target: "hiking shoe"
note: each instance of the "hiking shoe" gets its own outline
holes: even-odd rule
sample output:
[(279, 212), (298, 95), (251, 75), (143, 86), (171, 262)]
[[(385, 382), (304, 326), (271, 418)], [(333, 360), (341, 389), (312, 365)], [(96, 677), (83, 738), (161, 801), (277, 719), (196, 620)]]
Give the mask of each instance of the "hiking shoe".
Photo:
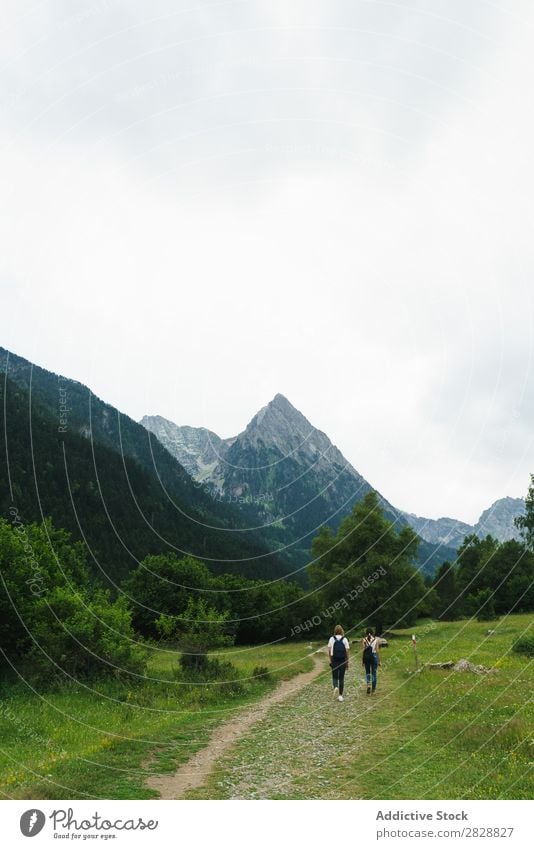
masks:
[(367, 688), (367, 694), (368, 696), (371, 692), (371, 689), (369, 685)]
[(339, 695), (338, 700), (339, 702), (343, 702), (344, 700), (344, 699), (343, 695)]
[(339, 688), (337, 687), (335, 687), (333, 691), (334, 698), (338, 698), (339, 694)]

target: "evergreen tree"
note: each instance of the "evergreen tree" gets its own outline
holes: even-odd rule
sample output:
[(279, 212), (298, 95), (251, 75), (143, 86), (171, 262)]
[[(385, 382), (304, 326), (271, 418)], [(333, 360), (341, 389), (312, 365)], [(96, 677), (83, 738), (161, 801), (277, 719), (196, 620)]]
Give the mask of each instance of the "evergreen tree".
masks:
[(352, 513), (342, 521), (336, 534), (327, 528), (321, 529), (314, 541), (312, 550), (315, 559), (309, 568), (310, 581), (320, 607), (339, 610), (338, 617), (348, 624), (348, 628), (371, 625), (380, 633), (387, 627), (411, 625), (417, 617), (425, 591), (422, 576), (413, 565), (417, 550), (418, 538), (411, 528), (403, 527), (399, 533), (393, 523), (385, 518), (376, 493), (371, 492), (353, 508)]
[(525, 501), (525, 514), (515, 518), (514, 522), (516, 526), (520, 531), (525, 544), (530, 551), (534, 552), (534, 474), (531, 474), (529, 487)]
[(457, 580), (457, 571), (455, 567), (448, 562), (444, 562), (437, 571), (433, 585), (435, 592), (435, 599), (432, 612), (434, 617), (441, 619), (450, 620), (456, 619), (460, 615), (461, 605), (461, 595)]
[(502, 543), (489, 536), (482, 540), (473, 534), (466, 537), (458, 552), (457, 564), (452, 566), (446, 562), (438, 571), (434, 584), (437, 601), (434, 607), (434, 615), (447, 620), (465, 616), (491, 619), (506, 613), (534, 610), (534, 555), (525, 544), (512, 540)]

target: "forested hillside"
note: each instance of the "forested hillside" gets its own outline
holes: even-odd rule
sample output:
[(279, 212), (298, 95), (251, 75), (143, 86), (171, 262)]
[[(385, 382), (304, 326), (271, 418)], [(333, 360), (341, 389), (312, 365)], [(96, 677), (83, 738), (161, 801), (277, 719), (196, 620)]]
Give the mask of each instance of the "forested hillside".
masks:
[[(6, 378), (0, 381), (0, 402), (5, 415), (5, 426), (2, 430), (2, 477), (5, 482), (0, 495), (2, 516), (13, 504), (26, 522), (51, 517), (55, 525), (69, 530), (75, 538), (85, 540), (91, 553), (93, 573), (116, 584), (148, 554), (170, 551), (192, 555), (205, 561), (213, 570), (239, 573), (251, 578), (284, 576), (289, 568), (279, 556), (271, 554), (266, 544), (252, 533), (235, 530), (241, 517), (233, 515), (231, 507), (214, 502), (208, 494), (199, 491), (186, 473), (154, 438), (150, 446), (147, 432), (134, 422), (101, 402), (78, 383), (67, 389), (68, 425), (60, 425), (57, 380), (55, 387), (56, 409), (52, 405), (53, 380), (49, 374), (34, 367), (31, 384), (31, 397), (25, 386), (25, 369), (15, 370), (19, 383)], [(131, 449), (120, 453), (121, 441)], [(151, 448), (154, 456), (154, 468), (150, 464)]]

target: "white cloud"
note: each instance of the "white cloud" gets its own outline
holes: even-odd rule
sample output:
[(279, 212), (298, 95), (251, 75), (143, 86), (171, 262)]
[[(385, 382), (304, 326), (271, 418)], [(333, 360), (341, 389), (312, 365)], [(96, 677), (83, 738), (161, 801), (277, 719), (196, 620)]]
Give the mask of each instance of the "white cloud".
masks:
[[(239, 431), (260, 405), (280, 390), (339, 445), (351, 462), (395, 504), (421, 514), (474, 519), (497, 496), (523, 493), (532, 463), (532, 245), (532, 118), (528, 107), (533, 59), (526, 36), (533, 16), (527, 3), (514, 5), (514, 15), (483, 3), (385, 4), (379, 2), (203, 4), (189, 11), (164, 2), (86, 5), (76, 14), (63, 2), (25, 8), (11, 32), (5, 56), (2, 181), (9, 203), (0, 227), (3, 245), (0, 276), (6, 285), (3, 344), (39, 363), (89, 383), (96, 392), (135, 417), (156, 412), (182, 423), (203, 424), (226, 436)], [(6, 18), (6, 28), (22, 7), (17, 4)]]

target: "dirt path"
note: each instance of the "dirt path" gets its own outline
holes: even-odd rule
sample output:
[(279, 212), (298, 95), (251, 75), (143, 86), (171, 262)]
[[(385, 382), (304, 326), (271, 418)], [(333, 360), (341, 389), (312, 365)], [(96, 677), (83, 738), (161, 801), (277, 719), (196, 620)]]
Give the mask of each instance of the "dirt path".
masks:
[(302, 673), (287, 681), (282, 681), (272, 693), (253, 706), (237, 714), (237, 716), (217, 727), (214, 731), (208, 744), (194, 755), (173, 774), (163, 774), (151, 775), (147, 780), (147, 786), (159, 793), (162, 799), (181, 799), (189, 792), (202, 786), (208, 778), (216, 762), (224, 754), (257, 723), (263, 719), (271, 708), (285, 701), (299, 692), (322, 672), (326, 670), (326, 655), (322, 648), (314, 657), (314, 667), (310, 672)]
[(341, 704), (334, 698), (329, 674), (325, 664), (324, 671), (306, 686), (296, 691), (293, 696), (270, 708), (259, 724), (249, 729), (218, 759), (204, 784), (187, 794), (186, 798), (203, 799), (317, 799), (364, 798), (366, 791), (360, 777), (360, 756), (366, 747), (366, 729), (373, 726), (372, 713), (383, 710), (387, 693), (383, 680), (379, 682), (379, 694), (373, 697), (366, 695), (364, 670), (352, 664), (345, 681), (345, 701)]

